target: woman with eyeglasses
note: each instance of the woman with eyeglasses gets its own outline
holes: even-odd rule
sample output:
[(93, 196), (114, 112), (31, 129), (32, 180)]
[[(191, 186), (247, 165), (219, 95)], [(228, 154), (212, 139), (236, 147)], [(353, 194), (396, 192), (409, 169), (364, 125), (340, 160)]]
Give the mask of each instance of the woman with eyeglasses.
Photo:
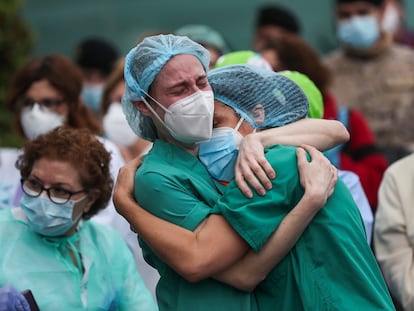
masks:
[[(31, 59), (17, 72), (12, 80), (6, 100), (7, 107), (14, 112), (14, 122), (16, 133), (26, 140), (32, 140), (40, 134), (44, 134), (57, 127), (63, 125), (73, 128), (86, 128), (99, 137), (102, 133), (101, 125), (91, 112), (83, 103), (81, 98), (82, 84), (82, 71), (68, 57), (57, 54), (52, 55), (40, 56)], [(18, 207), (21, 196), (18, 170), (9, 170), (6, 175), (3, 171), (9, 167), (14, 167), (15, 158), (3, 156), (0, 152), (0, 183), (14, 183), (11, 188), (10, 205)], [(112, 153), (111, 170), (115, 179), (119, 168), (124, 162), (119, 150), (113, 142), (100, 138), (108, 151)]]
[(111, 196), (113, 182), (109, 169), (110, 155), (90, 131), (60, 127), (27, 143), (15, 166), (20, 170), (23, 195), (19, 208), (0, 210), (0, 287), (11, 286), (15, 288), (14, 296), (26, 290), (31, 290), (40, 310), (158, 310), (151, 295), (137, 271), (133, 257), (125, 243), (116, 231), (90, 221), (90, 218), (104, 208)]
[[(58, 126), (63, 125), (72, 128), (86, 128), (96, 135), (111, 155), (110, 168), (113, 180), (117, 176), (119, 168), (125, 163), (120, 151), (114, 142), (102, 137), (103, 133), (100, 123), (83, 103), (81, 96), (83, 83), (81, 70), (72, 60), (65, 56), (58, 54), (39, 56), (29, 59), (15, 75), (11, 83), (6, 100), (6, 104), (14, 113), (14, 120), (16, 133), (26, 140), (32, 140), (41, 134), (45, 134)], [(20, 151), (9, 148), (0, 148), (0, 208), (18, 207), (23, 194), (20, 183), (20, 173), (15, 167), (15, 163)], [(136, 242), (136, 234), (130, 231), (128, 223), (115, 210), (111, 199), (107, 207), (94, 215), (93, 220), (112, 227), (116, 229), (128, 244), (138, 263), (142, 256)], [(90, 148), (86, 144), (85, 149)]]

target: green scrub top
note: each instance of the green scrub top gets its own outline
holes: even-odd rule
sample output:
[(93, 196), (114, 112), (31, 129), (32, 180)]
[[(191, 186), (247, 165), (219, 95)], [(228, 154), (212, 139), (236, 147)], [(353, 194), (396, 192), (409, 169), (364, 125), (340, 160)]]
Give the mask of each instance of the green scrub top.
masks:
[[(212, 207), (220, 196), (220, 185), (211, 179), (206, 169), (196, 157), (177, 146), (157, 140), (148, 155), (146, 155), (135, 176), (135, 196), (138, 203), (148, 211), (161, 218), (192, 231), (211, 213)], [(190, 283), (161, 261), (146, 243), (140, 239), (140, 243), (143, 248), (144, 258), (160, 272), (160, 278), (156, 289), (158, 305), (161, 311), (181, 310), (214, 311), (231, 311), (256, 310), (256, 305), (252, 294), (241, 291), (212, 279), (208, 279), (195, 283)]]
[[(267, 277), (254, 291), (260, 310), (279, 310), (342, 310), (394, 310), (389, 293), (373, 254), (366, 240), (363, 223), (359, 211), (348, 190), (341, 180), (338, 180), (335, 190), (323, 209), (319, 211), (289, 254), (269, 273)], [(266, 149), (266, 157), (277, 173), (277, 177), (272, 181), (274, 187), (264, 196), (255, 195), (253, 199), (246, 199), (233, 182), (229, 185), (215, 208), (223, 214), (233, 227), (255, 251), (259, 251), (286, 215), (302, 198), (303, 192), (297, 167), (296, 148), (277, 145)]]
[[(111, 228), (88, 221), (83, 222), (76, 233), (72, 237), (50, 238), (39, 235), (31, 231), (26, 223), (23, 211), (19, 208), (0, 210), (0, 286), (11, 285), (20, 291), (30, 288), (41, 310), (63, 310), (67, 311), (92, 310), (149, 311), (156, 311), (157, 307), (149, 291), (137, 271), (132, 254), (119, 234)], [(68, 249), (72, 250), (78, 260), (82, 261), (84, 273), (73, 263)]]

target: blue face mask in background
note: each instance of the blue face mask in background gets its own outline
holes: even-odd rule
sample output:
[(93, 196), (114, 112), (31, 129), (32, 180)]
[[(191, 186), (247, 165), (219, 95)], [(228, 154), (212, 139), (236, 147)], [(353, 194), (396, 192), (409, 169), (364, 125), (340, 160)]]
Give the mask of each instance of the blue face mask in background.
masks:
[(354, 16), (349, 19), (342, 21), (338, 23), (337, 34), (338, 39), (342, 42), (355, 48), (368, 48), (374, 45), (380, 36), (380, 32), (377, 20), (375, 16), (371, 15), (365, 16)]
[(86, 106), (93, 111), (93, 113), (98, 115), (100, 113), (100, 109), (103, 91), (103, 85), (101, 84), (97, 84), (95, 85), (84, 85), (81, 95), (82, 98)]

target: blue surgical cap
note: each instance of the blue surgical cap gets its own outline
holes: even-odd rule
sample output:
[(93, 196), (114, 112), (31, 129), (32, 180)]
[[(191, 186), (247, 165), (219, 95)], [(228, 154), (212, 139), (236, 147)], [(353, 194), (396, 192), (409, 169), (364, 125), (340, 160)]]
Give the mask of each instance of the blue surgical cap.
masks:
[[(242, 64), (243, 65), (231, 65), (212, 70), (208, 72), (208, 80), (213, 90), (215, 99), (232, 108), (255, 128), (260, 129), (271, 127), (279, 127), (306, 117), (309, 107), (308, 101), (306, 96), (302, 89), (294, 82), (290, 79), (282, 75), (272, 71), (254, 66)], [(264, 116), (263, 122), (258, 122), (257, 110), (258, 104), (263, 108)]]
[(125, 77), (128, 87), (132, 89), (137, 95), (142, 96), (141, 90), (147, 93), (150, 86), (159, 72), (170, 59), (176, 55), (185, 54), (193, 55), (198, 58), (205, 69), (208, 69), (210, 58), (209, 52), (199, 44), (184, 36), (177, 36), (171, 35), (159, 35), (147, 37), (127, 54), (125, 64)]
[(184, 54), (188, 54), (197, 57), (204, 68), (207, 72), (211, 55), (204, 47), (184, 36), (170, 35), (159, 35), (148, 37), (142, 41), (127, 54), (125, 61), (124, 75), (126, 84), (126, 91), (122, 101), (124, 113), (132, 130), (139, 136), (153, 141), (157, 137), (155, 128), (151, 118), (143, 116), (141, 114), (131, 102), (139, 100), (147, 93), (156, 76), (170, 59), (177, 55)]

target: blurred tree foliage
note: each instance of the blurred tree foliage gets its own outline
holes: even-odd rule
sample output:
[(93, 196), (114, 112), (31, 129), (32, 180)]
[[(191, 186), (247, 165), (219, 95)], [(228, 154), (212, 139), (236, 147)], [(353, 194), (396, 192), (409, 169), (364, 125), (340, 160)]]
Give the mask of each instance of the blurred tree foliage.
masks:
[(12, 113), (5, 107), (5, 97), (12, 78), (18, 68), (26, 61), (29, 54), (34, 43), (34, 34), (29, 26), (22, 17), (21, 10), (23, 4), (23, 0), (8, 0), (6, 1), (0, 1), (0, 146), (12, 146), (17, 147), (21, 146), (22, 142), (20, 138), (13, 134), (12, 121), (13, 120)]

